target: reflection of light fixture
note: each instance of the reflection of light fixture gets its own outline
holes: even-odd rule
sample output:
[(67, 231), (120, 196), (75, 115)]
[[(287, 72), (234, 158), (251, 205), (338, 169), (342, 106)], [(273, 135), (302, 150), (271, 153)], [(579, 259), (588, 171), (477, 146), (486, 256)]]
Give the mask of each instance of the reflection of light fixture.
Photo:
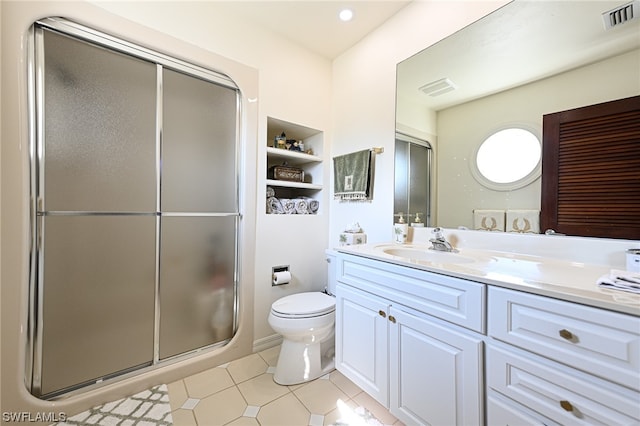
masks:
[(339, 17), (341, 20), (346, 22), (351, 20), (353, 17), (353, 11), (350, 9), (344, 9), (339, 12)]
[(419, 90), (430, 96), (435, 97), (454, 90), (457, 89), (457, 85), (454, 84), (449, 78), (443, 78), (438, 80), (428, 83), (419, 88)]

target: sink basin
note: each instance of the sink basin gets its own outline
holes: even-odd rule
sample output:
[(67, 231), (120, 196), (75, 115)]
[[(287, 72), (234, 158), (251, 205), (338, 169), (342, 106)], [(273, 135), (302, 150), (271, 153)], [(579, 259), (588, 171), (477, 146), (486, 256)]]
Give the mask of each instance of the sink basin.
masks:
[(447, 263), (451, 264), (470, 263), (476, 262), (476, 259), (453, 252), (442, 252), (428, 249), (424, 249), (401, 247), (391, 247), (389, 248), (383, 248), (382, 251), (387, 254), (413, 260), (419, 260), (437, 263)]

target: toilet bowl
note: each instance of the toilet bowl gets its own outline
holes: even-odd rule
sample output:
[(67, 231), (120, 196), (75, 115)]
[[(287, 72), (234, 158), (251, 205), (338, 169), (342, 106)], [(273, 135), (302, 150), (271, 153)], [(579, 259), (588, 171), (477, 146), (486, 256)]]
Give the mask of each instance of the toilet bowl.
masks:
[(268, 320), (270, 325), (283, 339), (274, 376), (274, 382), (284, 385), (290, 385), (306, 382), (319, 377), (333, 370), (335, 366), (334, 362), (335, 298), (324, 293), (318, 292), (307, 292), (286, 296), (273, 303)]
[[(335, 297), (323, 292), (304, 292), (283, 297), (272, 304), (268, 322), (275, 332), (281, 335), (283, 339), (273, 381), (282, 385), (290, 385), (302, 383), (315, 379), (334, 370), (335, 366), (334, 356), (335, 340)], [(327, 291), (331, 292), (335, 288), (333, 280), (335, 275), (330, 272)], [(333, 267), (333, 258), (328, 255), (329, 268)]]

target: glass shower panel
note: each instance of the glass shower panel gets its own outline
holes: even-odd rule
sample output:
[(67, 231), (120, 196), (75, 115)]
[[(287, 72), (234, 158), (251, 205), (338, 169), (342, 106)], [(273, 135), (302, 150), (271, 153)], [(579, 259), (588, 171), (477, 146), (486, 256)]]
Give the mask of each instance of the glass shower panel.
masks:
[(236, 90), (192, 77), (171, 70), (163, 69), (163, 125), (161, 209), (166, 212), (237, 212), (236, 140), (237, 134), (237, 94)]
[(44, 30), (44, 101), (45, 210), (52, 211), (155, 211), (155, 187), (156, 68), (154, 64), (47, 30)]
[(45, 395), (152, 362), (153, 356), (155, 273), (155, 217), (151, 216), (47, 216), (41, 219), (44, 223), (42, 297), (46, 302), (42, 308), (42, 364), (41, 393)]
[(160, 330), (159, 353), (161, 359), (227, 340), (233, 336), (235, 323), (235, 308), (234, 303), (236, 259), (236, 226), (237, 216), (216, 217), (161, 217), (160, 280)]
[[(395, 144), (395, 166), (394, 170), (395, 172), (394, 183), (395, 187), (394, 192), (394, 214), (402, 213), (407, 214), (409, 206), (408, 182), (409, 176), (409, 144), (408, 142), (396, 139)], [(398, 218), (394, 216), (394, 221), (398, 221)], [(403, 219), (407, 220), (406, 215)]]
[(419, 213), (422, 221), (428, 223), (429, 215), (430, 167), (430, 149), (421, 145), (411, 143), (409, 146), (409, 159), (411, 172), (409, 175), (409, 211), (412, 222), (415, 218), (415, 214)]

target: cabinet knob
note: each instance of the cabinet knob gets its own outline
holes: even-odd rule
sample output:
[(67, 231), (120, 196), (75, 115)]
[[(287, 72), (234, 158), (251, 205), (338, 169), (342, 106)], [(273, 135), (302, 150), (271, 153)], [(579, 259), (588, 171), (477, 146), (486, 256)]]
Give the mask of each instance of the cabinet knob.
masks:
[(379, 310), (379, 315), (384, 318), (386, 318), (386, 312), (382, 311), (384, 310)]
[(575, 336), (569, 331), (565, 329), (563, 329), (559, 331), (559, 335), (563, 338), (570, 341), (574, 341), (575, 340)]
[(570, 402), (566, 400), (562, 400), (561, 402), (560, 400), (560, 405), (565, 411), (572, 412), (574, 408)]
[(389, 321), (390, 321), (395, 324), (396, 322), (396, 318), (394, 316), (390, 315), (389, 317)]

